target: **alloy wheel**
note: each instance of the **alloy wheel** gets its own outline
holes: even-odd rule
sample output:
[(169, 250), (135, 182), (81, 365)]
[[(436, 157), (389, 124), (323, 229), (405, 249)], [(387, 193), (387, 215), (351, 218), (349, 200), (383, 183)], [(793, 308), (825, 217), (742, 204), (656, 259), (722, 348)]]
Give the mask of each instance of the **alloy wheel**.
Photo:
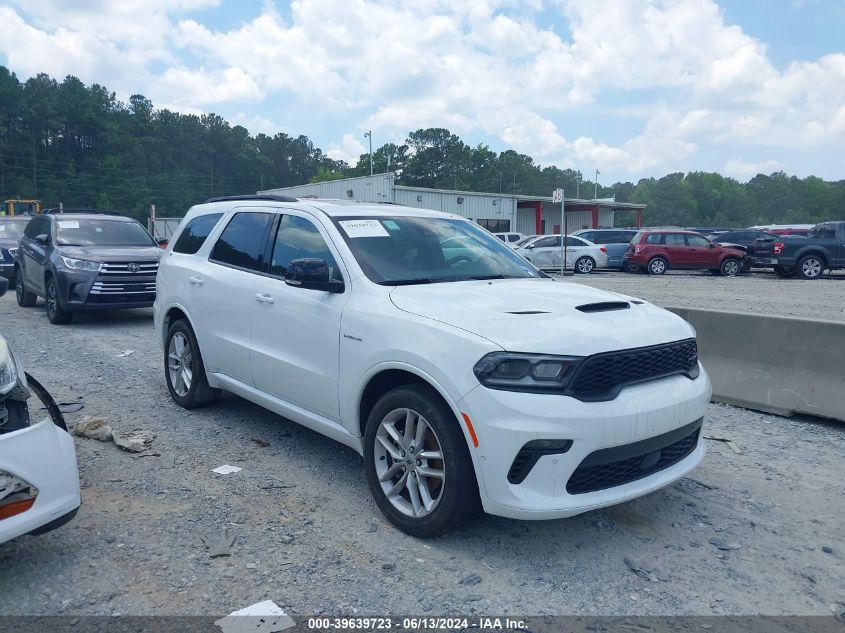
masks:
[(724, 273), (728, 276), (733, 276), (739, 273), (739, 264), (733, 260), (728, 260), (724, 265)]
[(51, 319), (56, 314), (57, 304), (58, 301), (55, 281), (49, 281), (47, 287), (46, 306), (46, 310)]
[(578, 260), (577, 267), (579, 272), (585, 274), (591, 273), (594, 267), (592, 259), (585, 257)]
[(807, 258), (802, 264), (802, 271), (805, 277), (810, 278), (818, 277), (822, 271), (822, 264), (820, 260), (814, 257), (812, 258)]
[(441, 444), (433, 428), (421, 414), (409, 408), (399, 408), (388, 413), (380, 423), (376, 435), (373, 455), (377, 477), (387, 500), (401, 513), (412, 518), (422, 518), (432, 513), (440, 501), (444, 490), (446, 471)]
[(176, 332), (173, 335), (168, 346), (168, 371), (171, 384), (175, 392), (181, 397), (186, 396), (191, 388), (192, 380), (192, 356), (189, 343), (185, 335), (181, 332)]
[(665, 272), (666, 266), (664, 262), (659, 259), (654, 259), (649, 265), (651, 271), (655, 274), (661, 274)]

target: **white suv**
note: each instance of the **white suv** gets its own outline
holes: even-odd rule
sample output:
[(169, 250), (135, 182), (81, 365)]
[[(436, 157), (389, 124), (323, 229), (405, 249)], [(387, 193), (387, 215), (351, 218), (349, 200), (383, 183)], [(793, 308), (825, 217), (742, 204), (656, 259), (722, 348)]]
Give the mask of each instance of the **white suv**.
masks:
[(430, 536), (456, 528), (482, 508), (491, 514), (530, 519), (565, 517), (643, 495), (682, 477), (704, 458), (700, 430), (711, 392), (709, 378), (699, 364), (693, 327), (678, 317), (643, 301), (549, 278), (481, 227), (459, 216), (399, 206), (264, 196), (215, 199), (190, 209), (163, 257), (157, 278), (155, 328), (164, 350), (165, 381), (174, 400), (186, 409), (208, 404), (225, 389), (354, 448), (364, 457), (367, 481), (380, 509), (396, 526), (413, 535)]

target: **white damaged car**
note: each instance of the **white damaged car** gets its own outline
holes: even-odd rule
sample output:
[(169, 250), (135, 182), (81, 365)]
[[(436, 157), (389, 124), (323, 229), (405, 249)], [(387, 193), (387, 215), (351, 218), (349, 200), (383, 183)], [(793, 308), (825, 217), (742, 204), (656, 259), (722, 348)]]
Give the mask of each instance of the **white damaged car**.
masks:
[[(35, 380), (27, 376), (16, 360), (5, 339), (0, 335), (0, 544), (23, 534), (39, 535), (64, 525), (76, 515), (81, 503), (79, 479), (74, 443), (66, 428), (62, 415), (53, 399)], [(48, 415), (39, 421), (34, 419), (40, 401), (46, 406)], [(7, 284), (5, 279), (0, 279), (0, 297), (5, 293)], [(33, 394), (37, 395), (31, 410), (27, 402)]]

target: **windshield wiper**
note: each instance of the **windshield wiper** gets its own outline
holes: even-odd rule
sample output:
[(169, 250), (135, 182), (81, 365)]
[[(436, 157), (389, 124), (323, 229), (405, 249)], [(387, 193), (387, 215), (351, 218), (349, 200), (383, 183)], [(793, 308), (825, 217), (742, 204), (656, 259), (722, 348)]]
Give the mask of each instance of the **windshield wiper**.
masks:
[(413, 285), (420, 284), (427, 284), (434, 283), (441, 280), (439, 280), (428, 278), (410, 278), (412, 279), (388, 280), (379, 282), (378, 281), (379, 285), (390, 286)]
[(494, 274), (490, 275), (483, 275), (462, 277), (454, 279), (454, 281), (479, 280), (505, 279), (518, 278), (502, 274)]

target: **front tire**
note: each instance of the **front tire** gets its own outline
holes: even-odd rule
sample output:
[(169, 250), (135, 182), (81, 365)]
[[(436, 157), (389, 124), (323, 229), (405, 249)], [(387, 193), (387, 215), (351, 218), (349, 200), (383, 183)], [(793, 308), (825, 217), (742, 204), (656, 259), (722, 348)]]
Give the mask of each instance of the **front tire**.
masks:
[(66, 324), (71, 322), (73, 318), (73, 312), (64, 309), (61, 305), (59, 287), (54, 277), (49, 277), (46, 284), (46, 312), (48, 320), (51, 324), (60, 325)]
[(170, 326), (165, 341), (164, 369), (167, 386), (173, 400), (180, 406), (186, 409), (198, 408), (209, 404), (219, 397), (221, 391), (209, 386), (202, 358), (195, 335), (187, 321), (181, 319), (176, 321)]
[(24, 282), (22, 272), (19, 267), (15, 269), (15, 281), (16, 297), (18, 305), (22, 307), (33, 307), (36, 303), (37, 297), (34, 293), (27, 291)]
[(663, 275), (666, 271), (668, 267), (668, 263), (664, 258), (660, 257), (655, 257), (648, 262), (647, 267), (647, 272), (652, 275)]
[(731, 257), (727, 258), (721, 263), (720, 270), (722, 276), (730, 277), (735, 276), (741, 271), (742, 266), (740, 261), (734, 258)]
[(799, 278), (809, 280), (817, 279), (821, 277), (825, 269), (825, 263), (819, 256), (811, 254), (803, 257), (797, 263), (796, 271)]
[(595, 261), (591, 257), (587, 256), (583, 256), (576, 260), (574, 268), (576, 273), (584, 274), (588, 274), (592, 272), (595, 268)]
[(458, 422), (452, 412), (433, 389), (425, 385), (412, 385), (397, 388), (383, 395), (369, 414), (364, 435), (365, 467), (368, 484), (378, 506), (389, 521), (407, 534), (418, 537), (433, 537), (453, 530), (475, 517), (480, 506), (479, 494), (468, 446)]

